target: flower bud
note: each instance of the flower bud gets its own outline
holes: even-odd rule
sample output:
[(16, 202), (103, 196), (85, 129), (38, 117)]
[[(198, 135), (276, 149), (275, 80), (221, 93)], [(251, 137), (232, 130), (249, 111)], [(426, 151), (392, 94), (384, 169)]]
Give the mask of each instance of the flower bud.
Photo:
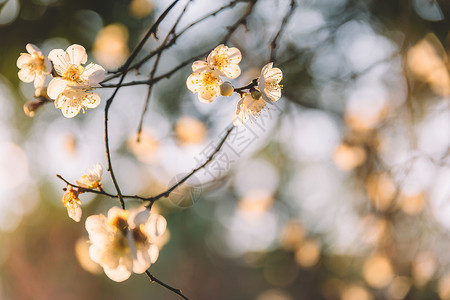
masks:
[(222, 96), (231, 96), (234, 90), (234, 88), (230, 82), (225, 82), (220, 85), (220, 92)]
[(255, 89), (252, 89), (251, 91), (251, 95), (253, 99), (257, 100), (261, 98), (261, 92)]

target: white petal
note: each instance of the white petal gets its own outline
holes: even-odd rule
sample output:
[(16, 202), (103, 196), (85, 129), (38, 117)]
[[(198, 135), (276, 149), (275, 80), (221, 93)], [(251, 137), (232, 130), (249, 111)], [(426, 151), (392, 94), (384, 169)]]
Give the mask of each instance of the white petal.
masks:
[(233, 47), (228, 49), (228, 55), (231, 64), (237, 64), (241, 61), (242, 57), (240, 50), (237, 48)]
[(282, 75), (282, 71), (278, 68), (273, 68), (271, 69), (266, 71), (265, 75), (264, 76), (266, 81), (276, 82), (277, 83), (281, 81), (283, 77)]
[(85, 48), (83, 46), (76, 44), (69, 46), (66, 51), (69, 57), (69, 62), (74, 65), (78, 65), (86, 63), (87, 59), (87, 56)]
[(48, 96), (52, 99), (56, 99), (64, 90), (66, 88), (67, 82), (61, 78), (57, 77), (53, 79), (52, 80), (49, 84), (47, 91)]
[(107, 224), (107, 220), (104, 215), (100, 214), (101, 215), (92, 215), (87, 218), (85, 223), (85, 227), (89, 235), (90, 241), (94, 244), (105, 245), (106, 241), (110, 240), (112, 232), (110, 227)]
[(30, 70), (29, 68), (25, 68), (23, 69), (22, 69), (18, 72), (18, 76), (21, 81), (28, 83), (33, 81), (35, 77), (35, 73), (34, 72), (30, 72)]
[(186, 84), (189, 90), (193, 92), (194, 93), (199, 91), (202, 86), (202, 81), (203, 75), (200, 73), (196, 73), (198, 72), (191, 74), (187, 79)]
[(61, 73), (67, 71), (68, 66), (69, 68), (70, 63), (69, 59), (66, 53), (63, 49), (54, 49), (49, 53), (48, 58), (51, 60), (56, 71), (61, 75)]
[(208, 64), (204, 61), (202, 61), (198, 60), (200, 61), (195, 61), (192, 65), (192, 70), (195, 72), (200, 72), (207, 71), (209, 69)]
[(69, 217), (73, 219), (74, 221), (79, 222), (81, 218), (82, 214), (82, 210), (80, 206), (79, 205), (75, 205), (71, 207), (69, 208), (67, 208)]
[(82, 75), (83, 79), (87, 81), (88, 85), (92, 86), (96, 85), (101, 82), (104, 78), (106, 73), (105, 69), (101, 66), (97, 64), (93, 64), (91, 63), (85, 67), (84, 71)]
[(104, 248), (96, 245), (91, 245), (89, 248), (89, 256), (92, 260), (93, 261), (100, 264), (103, 256), (104, 250)]
[(280, 87), (276, 87), (276, 88), (269, 89), (269, 88), (264, 89), (264, 92), (262, 93), (263, 99), (267, 102), (269, 102), (269, 99), (274, 102), (278, 101), (280, 99), (281, 95), (281, 89)]
[(108, 219), (111, 220), (117, 217), (118, 216), (123, 216), (125, 211), (120, 208), (116, 206), (112, 206), (114, 207), (110, 208), (107, 214)]
[(205, 103), (209, 103), (213, 101), (216, 97), (218, 93), (216, 91), (212, 90), (201, 89), (198, 94), (198, 98), (201, 102)]
[(146, 224), (145, 225), (145, 230), (150, 236), (153, 240), (154, 240), (163, 235), (167, 227), (167, 223), (166, 219), (162, 216), (158, 214), (151, 214)]
[(232, 79), (239, 77), (241, 73), (241, 71), (238, 65), (236, 64), (231, 64), (224, 68), (223, 72), (227, 78)]
[(150, 260), (152, 264), (156, 262), (159, 256), (159, 250), (157, 246), (152, 244), (149, 248), (148, 253), (150, 257)]
[(24, 65), (29, 63), (32, 58), (32, 56), (30, 54), (22, 53), (19, 57), (16, 64), (19, 69), (21, 69)]
[(112, 280), (118, 282), (122, 282), (129, 278), (131, 274), (131, 272), (127, 267), (123, 265), (119, 265), (116, 269), (112, 269), (106, 266), (104, 266), (104, 271), (107, 276)]
[(91, 93), (87, 93), (83, 96), (82, 105), (86, 106), (88, 108), (95, 108), (100, 104), (101, 100), (101, 99), (98, 94), (89, 92)]
[[(55, 101), (55, 106), (57, 101), (59, 106), (60, 104), (61, 111), (63, 115), (67, 118), (72, 118), (76, 116), (78, 114), (82, 107), (81, 103), (75, 99), (74, 99), (65, 98), (61, 94)], [(65, 99), (64, 100), (60, 100), (60, 98), (63, 98)]]
[(44, 66), (45, 72), (46, 74), (50, 74), (52, 70), (52, 64), (48, 58), (44, 58)]
[[(133, 272), (139, 274), (144, 273), (150, 266), (152, 262), (148, 254), (143, 252), (144, 251), (138, 251), (136, 255), (136, 257), (133, 261)], [(146, 250), (148, 249), (144, 249), (142, 250)]]
[(244, 123), (249, 119), (249, 116), (245, 107), (244, 104), (243, 106), (245, 96), (238, 102), (237, 106), (236, 111), (233, 117), (233, 124), (236, 126), (242, 125)]
[(34, 87), (36, 88), (40, 88), (44, 86), (45, 84), (45, 75), (41, 74), (40, 75), (36, 75), (35, 79), (34, 80)]
[(150, 215), (150, 210), (143, 206), (142, 205), (139, 209), (131, 211), (128, 220), (131, 227), (136, 228), (143, 224), (146, 224), (149, 219)]
[(39, 56), (43, 54), (42, 53), (40, 49), (36, 46), (33, 44), (30, 43), (26, 45), (26, 50), (27, 48), (28, 53), (32, 54), (35, 53)]

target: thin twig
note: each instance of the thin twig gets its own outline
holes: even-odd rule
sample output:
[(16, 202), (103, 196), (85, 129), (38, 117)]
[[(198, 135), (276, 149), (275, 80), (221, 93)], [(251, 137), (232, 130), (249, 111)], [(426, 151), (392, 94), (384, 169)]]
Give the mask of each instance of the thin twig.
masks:
[(230, 126), (227, 130), (224, 136), (214, 151), (203, 164), (198, 167), (194, 169), (187, 175), (167, 190), (161, 193), (156, 196), (147, 198), (150, 202), (148, 206), (150, 209), (154, 202), (163, 197), (168, 197), (172, 191), (189, 179), (192, 176), (201, 169), (203, 168), (211, 162), (216, 154), (220, 151), (226, 140), (234, 128), (234, 126)]
[(107, 168), (111, 176), (114, 185), (117, 191), (118, 196), (122, 209), (125, 209), (125, 204), (123, 199), (122, 194), (113, 170), (111, 160), (111, 156), (109, 144), (108, 117), (109, 109), (128, 71), (128, 68), (138, 53), (142, 48), (145, 43), (152, 34), (156, 37), (156, 32), (159, 25), (169, 12), (175, 5), (179, 0), (172, 1), (172, 3), (149, 29), (146, 34), (135, 48), (130, 56), (125, 63), (121, 68), (121, 70), (124, 70), (120, 78), (119, 83), (115, 90), (111, 96), (107, 101), (105, 106), (104, 117), (104, 135), (106, 155), (107, 164)]
[(149, 278), (152, 283), (156, 283), (171, 291), (186, 300), (189, 300), (182, 292), (181, 290), (173, 287), (163, 282), (155, 277), (147, 270), (145, 273)]
[[(129, 67), (127, 71), (135, 69), (139, 69), (142, 65), (151, 59), (151, 58), (174, 45), (179, 37), (181, 36), (190, 29), (196, 25), (206, 20), (211, 17), (218, 15), (221, 12), (229, 8), (233, 8), (237, 3), (243, 2), (247, 2), (250, 0), (234, 0), (229, 3), (210, 13), (200, 18), (188, 25), (179, 32), (175, 34), (175, 33), (171, 34), (172, 38), (165, 44), (161, 45), (139, 61), (133, 65)], [(102, 84), (119, 77), (121, 73), (118, 71), (112, 73), (114, 74), (103, 81)]]
[[(148, 88), (147, 95), (142, 113), (140, 119), (137, 132), (137, 142), (140, 142), (140, 138), (145, 114), (147, 111), (151, 96), (152, 92), (153, 85), (149, 85)], [(192, 0), (188, 2), (187, 2), (179, 16), (171, 29), (167, 34), (162, 44), (162, 46), (166, 45), (168, 41), (170, 36), (174, 34), (175, 30), (186, 11), (189, 5), (191, 4)], [(163, 52), (162, 51), (158, 53), (152, 69), (149, 75), (149, 79), (152, 80), (154, 77), (156, 72)]]
[(257, 1), (258, 0), (251, 0), (250, 3), (241, 18), (238, 19), (234, 24), (229, 27), (228, 28), (228, 32), (227, 34), (220, 43), (221, 44), (225, 44), (230, 38), (240, 25), (246, 25), (247, 19), (250, 15), (252, 12)]
[(280, 37), (283, 32), (288, 21), (291, 17), (293, 14), (296, 5), (295, 0), (291, 0), (289, 9), (283, 19), (279, 29), (277, 33), (270, 44), (271, 51), (270, 56), (270, 62), (274, 62), (275, 60), (275, 54), (277, 43), (278, 38)]

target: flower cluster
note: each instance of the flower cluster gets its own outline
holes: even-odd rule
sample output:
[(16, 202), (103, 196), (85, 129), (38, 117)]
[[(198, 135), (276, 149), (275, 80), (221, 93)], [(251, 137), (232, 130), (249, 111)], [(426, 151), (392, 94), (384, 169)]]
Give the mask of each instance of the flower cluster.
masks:
[(167, 224), (165, 218), (157, 214), (151, 214), (149, 210), (145, 208), (139, 210), (131, 211), (123, 210), (117, 207), (112, 207), (108, 212), (107, 216), (101, 215), (93, 215), (88, 217), (85, 225), (88, 232), (91, 245), (89, 250), (89, 254), (92, 260), (102, 266), (106, 275), (114, 281), (121, 282), (129, 278), (132, 272), (140, 274), (145, 272), (157, 259), (159, 254), (159, 250), (155, 243), (165, 232)]
[(240, 51), (236, 48), (229, 48), (223, 45), (219, 45), (210, 53), (205, 61), (195, 61), (192, 66), (193, 73), (188, 78), (186, 82), (188, 89), (192, 91), (193, 93), (198, 92), (198, 97), (201, 102), (208, 103), (212, 102), (221, 91), (222, 79), (218, 76), (224, 76), (230, 79), (236, 78), (240, 75), (241, 71), (238, 65), (242, 58)]
[(272, 104), (280, 99), (282, 86), (279, 84), (283, 76), (280, 68), (273, 68), (273, 63), (268, 63), (262, 68), (260, 76), (245, 87), (235, 89), (230, 82), (223, 82), (220, 76), (224, 76), (230, 79), (235, 79), (241, 74), (241, 70), (238, 65), (241, 60), (241, 52), (236, 48), (229, 48), (223, 45), (219, 45), (209, 54), (205, 61), (195, 61), (192, 66), (193, 73), (188, 77), (186, 82), (188, 89), (194, 93), (198, 92), (198, 97), (201, 102), (209, 103), (213, 101), (219, 94), (223, 96), (231, 96), (233, 92), (238, 92), (241, 98), (237, 105), (236, 111), (233, 118), (234, 125), (239, 125), (244, 123), (251, 117), (258, 117), (266, 106), (266, 104)]
[(50, 82), (47, 88), (47, 93), (49, 98), (55, 101), (55, 107), (60, 108), (64, 116), (68, 118), (72, 118), (78, 114), (81, 109), (84, 113), (84, 108), (94, 108), (98, 106), (101, 100), (98, 94), (91, 91), (97, 87), (100, 87), (100, 82), (104, 79), (106, 71), (99, 65), (91, 63), (86, 66), (82, 66), (87, 62), (87, 55), (84, 47), (76, 44), (69, 46), (65, 51), (62, 49), (55, 49), (50, 52), (47, 59), (42, 53), (39, 48), (29, 43), (26, 47), (28, 53), (22, 53), (17, 61), (17, 65), (20, 70), (18, 74), (20, 79), (25, 82), (33, 82), (36, 89), (45, 87), (45, 76), (51, 73), (55, 76)]
[(97, 189), (102, 190), (101, 179), (102, 170), (102, 166), (98, 162), (95, 168), (86, 172), (81, 178), (75, 181), (78, 186), (76, 188), (68, 184), (65, 194), (63, 195), (62, 202), (67, 209), (69, 217), (73, 219), (74, 221), (79, 222), (82, 214), (81, 203), (80, 199), (77, 197), (84, 192), (84, 189)]

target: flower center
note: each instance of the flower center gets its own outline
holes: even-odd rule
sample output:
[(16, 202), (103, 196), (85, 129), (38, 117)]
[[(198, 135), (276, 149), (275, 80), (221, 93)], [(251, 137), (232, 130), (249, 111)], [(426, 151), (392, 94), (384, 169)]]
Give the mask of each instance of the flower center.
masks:
[(127, 221), (124, 217), (120, 216), (117, 216), (116, 218), (112, 220), (111, 225), (118, 229), (119, 231), (123, 233), (125, 236), (128, 229), (128, 225)]
[(82, 81), (80, 77), (81, 77), (81, 75), (84, 71), (84, 67), (80, 66), (72, 65), (70, 65), (65, 73), (62, 74), (62, 77), (66, 78), (71, 84), (76, 83), (81, 83)]
[(143, 225), (140, 225), (139, 227), (132, 229), (132, 235), (134, 240), (137, 245), (141, 245), (145, 244), (146, 241), (147, 243), (147, 238), (146, 234), (142, 231)]
[(218, 55), (214, 57), (214, 66), (216, 66), (219, 70), (223, 71), (230, 63), (230, 60), (226, 52), (219, 54)]
[(211, 73), (207, 72), (203, 74), (203, 80), (202, 78), (203, 84), (203, 86), (207, 86), (214, 85), (216, 84), (217, 78)]

